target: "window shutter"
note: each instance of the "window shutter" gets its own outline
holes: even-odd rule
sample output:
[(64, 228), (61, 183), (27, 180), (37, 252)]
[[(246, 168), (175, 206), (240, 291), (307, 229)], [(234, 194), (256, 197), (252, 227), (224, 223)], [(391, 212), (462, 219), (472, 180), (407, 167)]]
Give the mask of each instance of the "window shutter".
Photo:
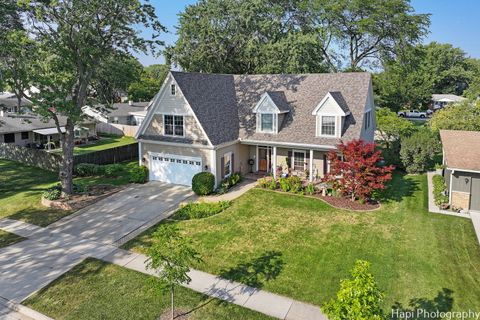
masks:
[(288, 168), (292, 168), (293, 165), (292, 160), (292, 155), (293, 155), (292, 151), (288, 151), (287, 163)]
[(221, 178), (224, 179), (225, 175), (225, 161), (223, 156), (222, 155), (221, 162), (221, 167), (220, 165), (221, 171)]
[(232, 153), (231, 156), (231, 165), (232, 173), (236, 172), (235, 169), (234, 153)]

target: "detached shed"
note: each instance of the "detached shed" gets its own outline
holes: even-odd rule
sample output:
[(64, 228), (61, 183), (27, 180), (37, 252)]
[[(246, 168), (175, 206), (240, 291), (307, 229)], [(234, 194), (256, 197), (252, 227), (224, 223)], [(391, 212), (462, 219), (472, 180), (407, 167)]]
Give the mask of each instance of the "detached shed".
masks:
[(476, 131), (465, 131), (441, 130), (440, 132), (443, 148), (443, 163), (446, 167), (444, 174), (445, 179), (449, 193), (449, 200), (451, 205), (470, 211), (480, 211), (480, 132)]

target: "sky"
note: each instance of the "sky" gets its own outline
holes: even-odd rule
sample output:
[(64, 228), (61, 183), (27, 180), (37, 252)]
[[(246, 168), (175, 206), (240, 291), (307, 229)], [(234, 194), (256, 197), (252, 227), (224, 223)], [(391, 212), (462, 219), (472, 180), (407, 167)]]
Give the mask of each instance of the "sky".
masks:
[[(411, 3), (417, 13), (431, 13), (431, 18), (430, 33), (423, 42), (427, 43), (433, 41), (444, 43), (449, 43), (464, 50), (470, 56), (476, 58), (480, 58), (480, 1), (476, 0), (412, 0)], [(197, 0), (150, 0), (151, 4), (156, 8), (156, 12), (161, 23), (167, 28), (169, 32), (161, 35), (161, 40), (170, 45), (175, 43), (176, 37), (176, 31), (175, 27), (178, 21), (178, 13), (183, 11), (187, 5), (195, 3)], [(164, 63), (163, 57), (156, 57), (140, 54), (137, 56), (142, 64), (147, 65), (158, 63)]]

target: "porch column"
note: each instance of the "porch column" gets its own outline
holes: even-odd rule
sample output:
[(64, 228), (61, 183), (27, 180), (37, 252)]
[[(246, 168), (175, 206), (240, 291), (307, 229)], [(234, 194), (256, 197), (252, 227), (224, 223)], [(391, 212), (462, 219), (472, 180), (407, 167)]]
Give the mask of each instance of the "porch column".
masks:
[(50, 142), (51, 140), (50, 141), (51, 136), (49, 135), (47, 135), (47, 149), (50, 150), (51, 148)]
[(276, 179), (277, 177), (276, 178), (277, 158), (277, 148), (275, 145), (273, 148), (273, 157), (272, 166), (273, 166), (272, 170), (273, 174), (273, 178)]
[(309, 173), (310, 171), (309, 177), (309, 181), (312, 182), (313, 180), (313, 150), (310, 150), (310, 159), (309, 168), (310, 166)]

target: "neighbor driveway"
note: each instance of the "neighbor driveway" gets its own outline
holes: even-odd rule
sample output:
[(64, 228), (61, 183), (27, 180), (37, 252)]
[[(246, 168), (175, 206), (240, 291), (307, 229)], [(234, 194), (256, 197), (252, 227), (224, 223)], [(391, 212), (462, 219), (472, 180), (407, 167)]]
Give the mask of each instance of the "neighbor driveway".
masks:
[(4, 248), (0, 248), (0, 297), (18, 303), (55, 279), (86, 258), (91, 257), (100, 259), (116, 250), (119, 243), (132, 237), (165, 218), (182, 202), (187, 200), (192, 194), (190, 188), (156, 182), (152, 182), (144, 185), (136, 185), (123, 190), (88, 207), (46, 228), (42, 228), (11, 219), (0, 219), (0, 229), (28, 238), (28, 239)]

